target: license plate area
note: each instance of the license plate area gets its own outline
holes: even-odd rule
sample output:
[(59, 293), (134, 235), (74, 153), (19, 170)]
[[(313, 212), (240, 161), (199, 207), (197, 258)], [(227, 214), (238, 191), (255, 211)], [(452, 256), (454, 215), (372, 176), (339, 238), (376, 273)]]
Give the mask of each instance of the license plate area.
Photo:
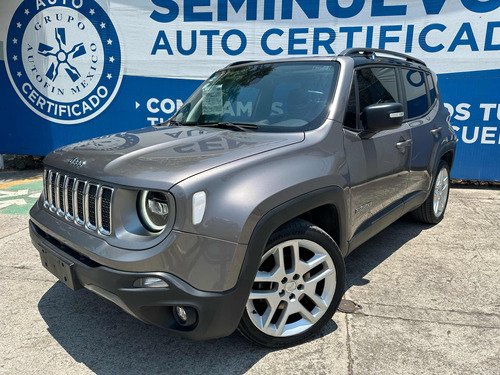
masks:
[(45, 249), (41, 249), (40, 254), (42, 265), (62, 282), (66, 285), (73, 290), (81, 289), (82, 287), (78, 281), (74, 271), (74, 263), (57, 254), (56, 254), (49, 250)]

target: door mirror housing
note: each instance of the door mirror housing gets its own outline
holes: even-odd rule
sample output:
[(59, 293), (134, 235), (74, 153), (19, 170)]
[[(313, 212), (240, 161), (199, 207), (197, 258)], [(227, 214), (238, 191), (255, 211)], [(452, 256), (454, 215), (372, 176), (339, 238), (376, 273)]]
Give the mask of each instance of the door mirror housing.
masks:
[(362, 115), (362, 121), (366, 130), (372, 133), (377, 132), (382, 130), (395, 129), (401, 126), (404, 118), (404, 109), (402, 103), (381, 103), (377, 104), (373, 104), (364, 108)]

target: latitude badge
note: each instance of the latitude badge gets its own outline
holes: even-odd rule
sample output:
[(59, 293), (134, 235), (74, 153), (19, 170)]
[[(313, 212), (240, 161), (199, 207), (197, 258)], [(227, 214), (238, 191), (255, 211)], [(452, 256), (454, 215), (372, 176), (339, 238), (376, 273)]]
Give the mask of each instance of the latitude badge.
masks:
[(90, 119), (98, 115), (111, 103), (119, 88), (122, 76), (122, 60), (118, 35), (109, 17), (95, 0), (38, 0), (24, 0), (16, 10), (11, 21), (5, 46), (5, 63), (10, 80), (17, 94), (30, 109), (45, 119), (62, 124), (76, 124)]

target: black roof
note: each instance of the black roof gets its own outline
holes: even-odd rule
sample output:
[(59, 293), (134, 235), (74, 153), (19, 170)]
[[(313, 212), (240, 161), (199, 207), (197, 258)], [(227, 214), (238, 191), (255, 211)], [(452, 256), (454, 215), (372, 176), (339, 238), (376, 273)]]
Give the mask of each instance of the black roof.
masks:
[(382, 49), (364, 48), (351, 48), (343, 51), (337, 55), (323, 56), (310, 56), (296, 57), (266, 60), (251, 60), (234, 62), (228, 65), (224, 69), (249, 64), (276, 63), (307, 61), (336, 61), (338, 57), (349, 57), (353, 59), (355, 66), (374, 64), (390, 64), (423, 69), (424, 70), (429, 71), (425, 62), (406, 54)]
[(428, 70), (426, 63), (421, 60), (406, 54), (382, 49), (364, 48), (350, 48), (341, 52), (338, 56), (347, 56), (353, 58), (355, 66), (363, 65), (373, 63), (387, 63), (413, 67), (423, 68), (424, 70)]

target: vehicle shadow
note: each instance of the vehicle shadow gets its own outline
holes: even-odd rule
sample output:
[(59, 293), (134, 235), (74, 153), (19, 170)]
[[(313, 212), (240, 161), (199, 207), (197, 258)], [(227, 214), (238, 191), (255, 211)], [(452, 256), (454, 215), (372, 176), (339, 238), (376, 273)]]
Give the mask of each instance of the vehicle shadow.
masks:
[[(204, 341), (193, 341), (179, 337), (165, 330), (145, 324), (132, 317), (113, 304), (86, 290), (74, 292), (69, 289), (61, 282), (57, 282), (43, 295), (38, 305), (39, 312), (48, 326), (48, 331), (75, 361), (83, 364), (98, 375), (125, 374), (183, 374), (243, 374), (273, 350), (254, 345), (249, 342), (237, 332), (226, 338)], [(313, 340), (333, 332), (339, 327), (332, 319)]]
[(346, 271), (346, 291), (353, 286), (362, 286), (371, 282), (365, 276), (392, 255), (406, 243), (417, 236), (423, 231), (433, 227), (431, 225), (420, 223), (412, 219), (410, 215), (405, 215), (355, 250), (345, 259)]
[[(39, 312), (47, 324), (49, 332), (58, 342), (76, 361), (84, 364), (90, 369), (99, 375), (156, 373), (223, 374), (243, 374), (273, 350), (251, 344), (237, 332), (226, 338), (199, 342), (181, 338), (167, 331), (140, 322), (113, 304), (86, 290), (74, 292), (58, 281), (43, 295), (38, 305)], [(353, 285), (360, 286), (370, 283), (365, 276), (394, 253), (404, 244), (430, 227), (403, 217), (363, 245), (346, 258), (347, 283), (346, 291)], [(332, 319), (318, 336), (325, 336), (337, 330), (337, 325)], [(317, 340), (317, 335), (310, 340)]]

